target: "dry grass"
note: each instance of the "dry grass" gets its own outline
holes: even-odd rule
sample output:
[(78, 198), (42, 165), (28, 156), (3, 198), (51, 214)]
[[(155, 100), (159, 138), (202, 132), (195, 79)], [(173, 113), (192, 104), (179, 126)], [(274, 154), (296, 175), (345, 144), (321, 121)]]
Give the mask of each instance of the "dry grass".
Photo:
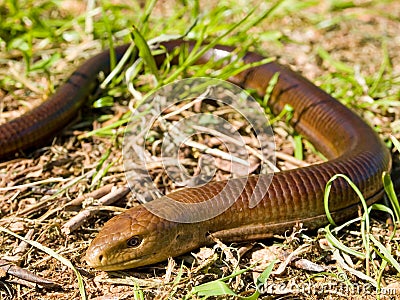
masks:
[[(255, 290), (255, 280), (272, 260), (278, 259), (275, 269), (286, 261), (288, 265), (282, 272), (269, 277), (266, 292), (260, 298), (297, 299), (376, 299), (376, 292), (360, 273), (377, 279), (383, 260), (376, 256), (368, 271), (363, 261), (341, 254), (330, 246), (323, 234), (296, 229), (286, 237), (277, 237), (273, 240), (231, 245), (218, 244), (175, 259), (142, 269), (107, 273), (90, 269), (83, 260), (85, 250), (104, 222), (115, 214), (113, 206), (104, 208), (69, 234), (63, 233), (63, 225), (85, 208), (126, 183), (121, 152), (122, 129), (104, 130), (94, 136), (87, 133), (118, 121), (129, 111), (130, 95), (123, 84), (111, 88), (101, 100), (108, 101), (108, 95), (116, 96), (113, 105), (99, 109), (85, 107), (77, 120), (46, 146), (0, 164), (0, 225), (52, 249), (72, 262), (82, 276), (88, 297), (94, 299), (163, 299), (202, 298), (193, 293), (194, 287), (229, 275), (252, 266), (250, 270), (227, 280), (231, 289), (242, 296), (250, 296)], [(322, 1), (312, 4), (306, 1), (286, 1), (285, 9), (247, 32), (255, 41), (252, 49), (267, 55), (277, 56), (279, 61), (288, 64), (363, 116), (390, 146), (389, 133), (400, 139), (400, 54), (400, 4), (394, 1), (350, 1)], [(64, 1), (61, 6), (53, 6), (44, 1), (26, 4), (31, 14), (11, 20), (13, 1), (0, 1), (0, 17), (6, 19), (0, 27), (0, 89), (1, 105), (0, 123), (16, 117), (47, 98), (77, 64), (96, 53), (110, 41), (104, 38), (113, 33), (117, 42), (130, 39), (124, 30), (144, 13), (144, 2), (117, 7), (103, 2), (104, 15), (95, 13), (93, 27), (85, 12), (86, 6), (77, 1)], [(73, 270), (43, 251), (25, 244), (15, 237), (2, 233), (0, 237), (0, 257), (57, 283), (60, 287), (41, 287), (25, 282), (13, 283), (14, 277), (0, 273), (0, 298), (5, 298), (9, 287), (18, 299), (76, 299), (80, 297), (77, 278)], [(158, 2), (148, 22), (152, 38), (160, 32), (183, 33), (194, 18), (180, 3)], [(283, 160), (284, 154), (293, 155), (296, 138), (284, 121), (274, 123), (277, 150), (281, 155), (277, 165), (280, 169), (298, 167), (298, 160)], [(398, 261), (400, 254), (398, 232), (389, 243), (390, 231), (378, 216), (371, 224), (371, 232), (387, 247), (391, 247), (392, 254)], [(361, 251), (359, 225), (354, 224), (348, 229), (337, 235), (345, 244)], [(381, 276), (382, 287), (395, 287), (399, 298), (399, 275), (391, 265), (386, 265)], [(223, 23), (238, 20), (248, 4), (242, 1), (236, 4), (227, 2), (225, 10), (231, 9), (233, 15), (224, 20), (214, 21), (214, 29)], [(322, 160), (310, 144), (301, 139), (305, 163)], [(166, 191), (174, 189), (160, 168), (155, 167), (152, 174)], [(144, 74), (134, 80), (140, 92), (144, 94), (152, 83), (150, 75)], [(121, 190), (114, 205), (124, 209), (136, 203)], [(246, 33), (221, 41), (227, 43), (246, 43)], [(28, 39), (30, 27), (34, 30), (36, 26), (48, 32), (34, 31)], [(17, 43), (27, 43), (28, 50), (22, 52)], [(218, 170), (217, 179), (225, 178), (226, 172)], [(209, 146), (214, 146), (212, 139), (202, 136)], [(204, 13), (213, 9), (200, 5), (200, 11)], [(52, 61), (48, 66), (38, 67), (39, 62)], [(256, 7), (264, 8), (262, 2), (252, 1)], [(194, 165), (192, 156), (187, 156), (189, 166)], [(292, 262), (287, 258), (294, 251), (296, 255)], [(48, 22), (39, 26), (41, 18)], [(30, 61), (31, 71), (25, 72)]]

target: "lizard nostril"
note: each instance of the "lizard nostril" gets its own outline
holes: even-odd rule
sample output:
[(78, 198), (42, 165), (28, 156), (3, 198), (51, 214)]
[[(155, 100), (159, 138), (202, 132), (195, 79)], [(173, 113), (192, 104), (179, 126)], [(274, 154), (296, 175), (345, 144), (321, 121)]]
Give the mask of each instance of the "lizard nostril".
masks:
[(102, 262), (104, 258), (104, 256), (103, 255), (99, 255), (99, 261)]

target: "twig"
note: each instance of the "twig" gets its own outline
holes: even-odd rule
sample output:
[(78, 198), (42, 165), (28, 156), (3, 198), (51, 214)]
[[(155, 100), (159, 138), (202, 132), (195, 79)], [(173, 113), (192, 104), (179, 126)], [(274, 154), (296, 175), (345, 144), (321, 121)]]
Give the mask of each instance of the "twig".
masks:
[(107, 185), (102, 187), (96, 190), (86, 194), (82, 195), (77, 198), (70, 201), (64, 205), (63, 206), (59, 206), (53, 209), (48, 211), (37, 220), (42, 221), (46, 219), (51, 215), (67, 207), (72, 206), (78, 206), (82, 204), (86, 199), (98, 199), (102, 197), (111, 192), (111, 190), (114, 185), (115, 184), (109, 184)]
[[(78, 177), (71, 180), (67, 180), (63, 179), (62, 182), (69, 181), (68, 183), (61, 187), (58, 191), (58, 192), (34, 205), (30, 206), (18, 213), (18, 215), (24, 215), (30, 213), (39, 209), (46, 203), (52, 200), (58, 195), (65, 190), (76, 184), (76, 183), (85, 178), (89, 178), (94, 174), (95, 170), (92, 170)], [(36, 181), (35, 184), (37, 183)]]
[(116, 185), (112, 184), (109, 184), (100, 188), (89, 193), (83, 195), (67, 203), (64, 207), (71, 206), (75, 206), (80, 205), (82, 204), (84, 200), (91, 198), (94, 199), (98, 199), (102, 197), (103, 197), (111, 192), (113, 187)]
[[(84, 209), (62, 226), (61, 232), (68, 235), (73, 231), (80, 227), (87, 219), (95, 215), (99, 210), (88, 209)], [(126, 196), (130, 191), (129, 187), (120, 187), (99, 199), (99, 205), (109, 205)]]
[[(28, 247), (28, 245), (26, 242), (22, 241), (21, 241), (19, 245), (14, 249), (13, 253), (14, 257), (13, 258), (15, 262), (19, 262), (22, 258), (23, 255), (26, 251)], [(32, 240), (33, 235), (35, 231), (33, 230), (35, 229), (29, 229), (25, 236), (26, 239)]]
[[(214, 136), (219, 137), (223, 140), (229, 143), (231, 143), (238, 146), (242, 146), (242, 142), (239, 141), (217, 130), (203, 126), (195, 125), (194, 124), (193, 128), (199, 131), (202, 131), (210, 134)], [(260, 150), (255, 149), (249, 145), (245, 145), (246, 150), (248, 151), (270, 167), (274, 172), (278, 172), (280, 171), (272, 162), (265, 158), (265, 157)]]
[(12, 190), (21, 189), (34, 186), (39, 185), (46, 183), (63, 182), (68, 181), (68, 179), (67, 179), (59, 177), (55, 178), (51, 178), (34, 182), (26, 184), (8, 187), (0, 188), (0, 192), (10, 191)]
[(280, 275), (284, 272), (286, 268), (291, 262), (295, 257), (307, 251), (310, 246), (309, 244), (303, 244), (294, 251), (291, 253), (289, 255), (285, 260), (285, 261), (281, 263), (276, 271), (272, 272), (272, 274), (276, 275)]
[(296, 158), (292, 156), (279, 151), (276, 151), (275, 156), (276, 154), (276, 158), (286, 161), (298, 167), (305, 167), (310, 165), (310, 164), (304, 161), (297, 159)]
[(42, 278), (27, 270), (19, 267), (4, 260), (0, 259), (0, 268), (6, 272), (6, 273), (16, 277), (27, 281), (32, 282), (45, 287), (59, 287), (59, 285), (50, 280)]
[(192, 101), (173, 111), (172, 112), (165, 115), (161, 118), (165, 120), (171, 117), (179, 114), (193, 106), (197, 103), (203, 101), (210, 93), (211, 87), (208, 87), (205, 92), (202, 93), (202, 94)]

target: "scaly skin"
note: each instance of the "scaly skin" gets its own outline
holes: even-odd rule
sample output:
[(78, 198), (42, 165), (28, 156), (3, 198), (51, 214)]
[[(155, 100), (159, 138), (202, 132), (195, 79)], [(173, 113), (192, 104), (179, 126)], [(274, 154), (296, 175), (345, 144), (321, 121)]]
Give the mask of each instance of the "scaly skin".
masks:
[[(326, 183), (334, 175), (340, 173), (347, 175), (359, 188), (368, 202), (372, 203), (382, 196), (382, 172), (391, 170), (391, 159), (390, 154), (374, 131), (358, 116), (300, 75), (276, 63), (272, 62), (240, 73), (229, 80), (243, 87), (255, 89), (262, 97), (272, 75), (279, 71), (279, 80), (274, 89), (269, 103), (274, 113), (278, 114), (287, 103), (295, 109), (292, 124), (296, 130), (307, 137), (323, 153), (331, 160), (324, 163), (278, 173), (274, 175), (270, 184), (270, 177), (262, 175), (230, 180), (226, 182), (212, 182), (201, 187), (181, 190), (151, 202), (152, 209), (168, 211), (173, 214), (185, 213), (185, 218), (196, 212), (192, 210), (176, 211), (166, 205), (165, 197), (184, 203), (202, 202), (215, 197), (216, 202), (223, 206), (234, 194), (233, 190), (243, 183), (245, 188), (238, 199), (224, 212), (216, 217), (197, 223), (177, 223), (163, 219), (151, 213), (143, 206), (134, 207), (107, 222), (96, 238), (92, 242), (86, 254), (87, 263), (91, 266), (103, 270), (116, 270), (138, 267), (162, 261), (172, 256), (177, 256), (204, 245), (212, 242), (210, 234), (224, 241), (236, 241), (251, 240), (270, 237), (275, 234), (280, 234), (293, 227), (297, 222), (301, 222), (309, 229), (317, 228), (327, 222), (323, 205), (323, 196)], [(359, 200), (349, 185), (343, 180), (338, 180), (333, 186), (330, 196), (330, 209), (336, 221), (342, 221), (351, 217), (356, 212)], [(205, 54), (197, 63), (204, 63), (212, 57), (217, 59), (228, 54), (233, 49), (223, 46), (217, 46)], [(250, 208), (249, 201), (252, 194), (261, 192), (254, 189), (256, 183), (268, 190), (256, 207)], [(179, 40), (162, 44), (169, 52), (185, 42), (191, 48), (193, 44)], [(248, 53), (243, 60), (247, 62), (260, 61), (263, 57), (254, 53)], [(155, 58), (160, 65), (165, 56), (161, 55)], [(209, 209), (216, 209), (204, 207), (204, 213)]]
[[(274, 113), (279, 113), (287, 103), (295, 109), (292, 124), (297, 131), (307, 137), (330, 160), (324, 163), (274, 174), (270, 184), (270, 177), (263, 175), (210, 183), (198, 188), (180, 190), (165, 196), (177, 201), (190, 203), (199, 202), (215, 197), (218, 206), (232, 201), (233, 190), (244, 183), (244, 189), (238, 198), (226, 211), (214, 218), (199, 223), (176, 223), (158, 217), (151, 213), (143, 206), (137, 206), (110, 220), (94, 240), (87, 251), (86, 260), (90, 266), (104, 270), (115, 270), (133, 268), (162, 261), (171, 256), (176, 256), (212, 242), (210, 234), (224, 241), (239, 241), (265, 238), (284, 232), (299, 221), (312, 230), (326, 223), (323, 201), (324, 188), (328, 180), (334, 175), (340, 173), (347, 175), (359, 188), (370, 204), (383, 195), (381, 176), (383, 171), (391, 171), (391, 155), (373, 130), (360, 118), (336, 100), (296, 73), (274, 62), (243, 71), (229, 80), (245, 88), (255, 89), (262, 97), (271, 77), (279, 71), (279, 79), (273, 91), (269, 104)], [(36, 146), (58, 132), (72, 119), (91, 91), (91, 87), (100, 71), (107, 73), (109, 68), (109, 51), (105, 51), (85, 62), (49, 100), (21, 117), (0, 126), (0, 160), (20, 150)], [(330, 209), (337, 221), (345, 220), (355, 213), (359, 200), (349, 185), (342, 180), (337, 180), (331, 189)], [(223, 46), (217, 46), (204, 54), (197, 63), (205, 63), (212, 57), (217, 59), (228, 55), (232, 48)], [(252, 194), (261, 192), (254, 189), (256, 183), (268, 190), (256, 207), (250, 208), (249, 201)], [(187, 45), (190, 51), (194, 43), (178, 40), (162, 43), (168, 53), (182, 45)], [(165, 205), (162, 197), (150, 203), (153, 209), (180, 213)], [(248, 53), (243, 60), (247, 62), (260, 61), (263, 57), (255, 53)], [(116, 47), (117, 60), (121, 58), (128, 46)], [(156, 60), (160, 65), (166, 55), (157, 55)], [(188, 209), (184, 214), (197, 213)]]

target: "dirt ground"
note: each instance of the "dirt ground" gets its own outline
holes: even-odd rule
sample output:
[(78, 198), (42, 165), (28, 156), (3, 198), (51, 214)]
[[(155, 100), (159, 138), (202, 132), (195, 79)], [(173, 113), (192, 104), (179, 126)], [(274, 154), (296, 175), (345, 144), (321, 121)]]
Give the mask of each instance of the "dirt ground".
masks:
[[(107, 273), (89, 268), (83, 260), (86, 248), (106, 221), (118, 212), (109, 207), (99, 211), (95, 217), (87, 219), (78, 229), (66, 235), (64, 225), (94, 199), (115, 191), (115, 187), (120, 187), (116, 196), (121, 198), (113, 205), (126, 208), (136, 204), (125, 192), (126, 180), (124, 173), (119, 142), (100, 136), (84, 136), (89, 130), (105, 126), (96, 121), (97, 113), (85, 107), (81, 115), (93, 115), (88, 119), (76, 121), (55, 139), (52, 144), (21, 157), (0, 163), (0, 225), (50, 248), (71, 261), (83, 277), (86, 292), (89, 299), (134, 299), (138, 289), (143, 290), (143, 299), (181, 299), (188, 294), (193, 286), (231, 274), (237, 263), (243, 268), (248, 267), (252, 259), (259, 256), (268, 261), (272, 252), (283, 260), (304, 243), (310, 243), (310, 248), (300, 256), (334, 274), (339, 268), (332, 252), (324, 251), (320, 246), (327, 241), (315, 232), (303, 234), (297, 233), (271, 241), (237, 244), (228, 249), (221, 245), (196, 251), (197, 261), (190, 254), (142, 269)], [(272, 22), (267, 21), (250, 30), (249, 34), (258, 35), (261, 42), (253, 49), (265, 55), (276, 56), (281, 63), (287, 64), (343, 102), (358, 113), (375, 129), (389, 146), (390, 133), (400, 140), (400, 105), (396, 104), (400, 97), (400, 3), (396, 1), (337, 1), (343, 6), (332, 8), (334, 1), (316, 1), (317, 4), (276, 19)], [(0, 273), (0, 299), (7, 299), (7, 294), (13, 294), (16, 299), (76, 299), (80, 297), (75, 273), (59, 261), (37, 248), (28, 246), (14, 237), (2, 232), (0, 236), (0, 259), (13, 262), (41, 277), (57, 282), (59, 287), (45, 287), (27, 282), (16, 282), (15, 277)], [(279, 290), (272, 287), (261, 299), (320, 299), (320, 295), (310, 285), (308, 279), (313, 274), (304, 267), (290, 265), (281, 276), (273, 277), (276, 288), (280, 284), (286, 288)], [(39, 103), (41, 99), (17, 85), (13, 93), (0, 89), (1, 104), (4, 112), (0, 116), (0, 122), (6, 122)], [(231, 285), (245, 297), (254, 291), (254, 280), (260, 273), (265, 264), (232, 280)], [(274, 128), (278, 152), (293, 155), (293, 141), (284, 122), (278, 122)], [(376, 299), (376, 294), (356, 292), (352, 289), (324, 293), (323, 299)], [(379, 75), (386, 53), (389, 60), (388, 66), (381, 76), (386, 85), (375, 93), (376, 98), (369, 97), (367, 80)], [(322, 57), (322, 49), (333, 59), (356, 71), (354, 83), (343, 81), (337, 65)], [(399, 276), (393, 268), (387, 266), (382, 278), (383, 286), (395, 287), (400, 298)], [(116, 116), (106, 122), (110, 124), (127, 111), (126, 100), (115, 104), (107, 114)], [(312, 285), (326, 287), (328, 283), (339, 287), (343, 282), (327, 275), (324, 279), (315, 279)], [(152, 18), (163, 18), (169, 13), (164, 2), (158, 2)], [(312, 150), (311, 145), (305, 144), (305, 162), (310, 163), (321, 160)], [(388, 229), (380, 220), (374, 220), (373, 231), (378, 235), (388, 235)], [(277, 166), (281, 169), (297, 167), (295, 161), (279, 159)], [(353, 274), (348, 273), (350, 283), (365, 287), (369, 285)], [(395, 257), (400, 258), (398, 232), (391, 247)], [(351, 243), (360, 239), (356, 234), (349, 233), (340, 237)], [(26, 95), (33, 100), (26, 105), (17, 105), (16, 99)], [(363, 91), (355, 102), (350, 102), (356, 86)], [(370, 104), (377, 100), (391, 100), (389, 105)], [(264, 32), (273, 32), (280, 37), (278, 42)], [(80, 11), (84, 8), (75, 5), (63, 9)], [(214, 262), (201, 257), (212, 257), (211, 253), (220, 257)], [(105, 152), (109, 154), (104, 164), (98, 164)], [(362, 263), (356, 262), (354, 268), (364, 272)], [(291, 290), (287, 287), (300, 284), (303, 289)], [(11, 72), (11, 66), (2, 63), (1, 68)], [(60, 62), (59, 69), (72, 68)], [(168, 184), (168, 180), (161, 179), (160, 184)], [(237, 253), (244, 253), (238, 262)], [(256, 7), (263, 2), (252, 1)], [(80, 203), (70, 202), (80, 198)], [(96, 173), (91, 170), (98, 168)]]

